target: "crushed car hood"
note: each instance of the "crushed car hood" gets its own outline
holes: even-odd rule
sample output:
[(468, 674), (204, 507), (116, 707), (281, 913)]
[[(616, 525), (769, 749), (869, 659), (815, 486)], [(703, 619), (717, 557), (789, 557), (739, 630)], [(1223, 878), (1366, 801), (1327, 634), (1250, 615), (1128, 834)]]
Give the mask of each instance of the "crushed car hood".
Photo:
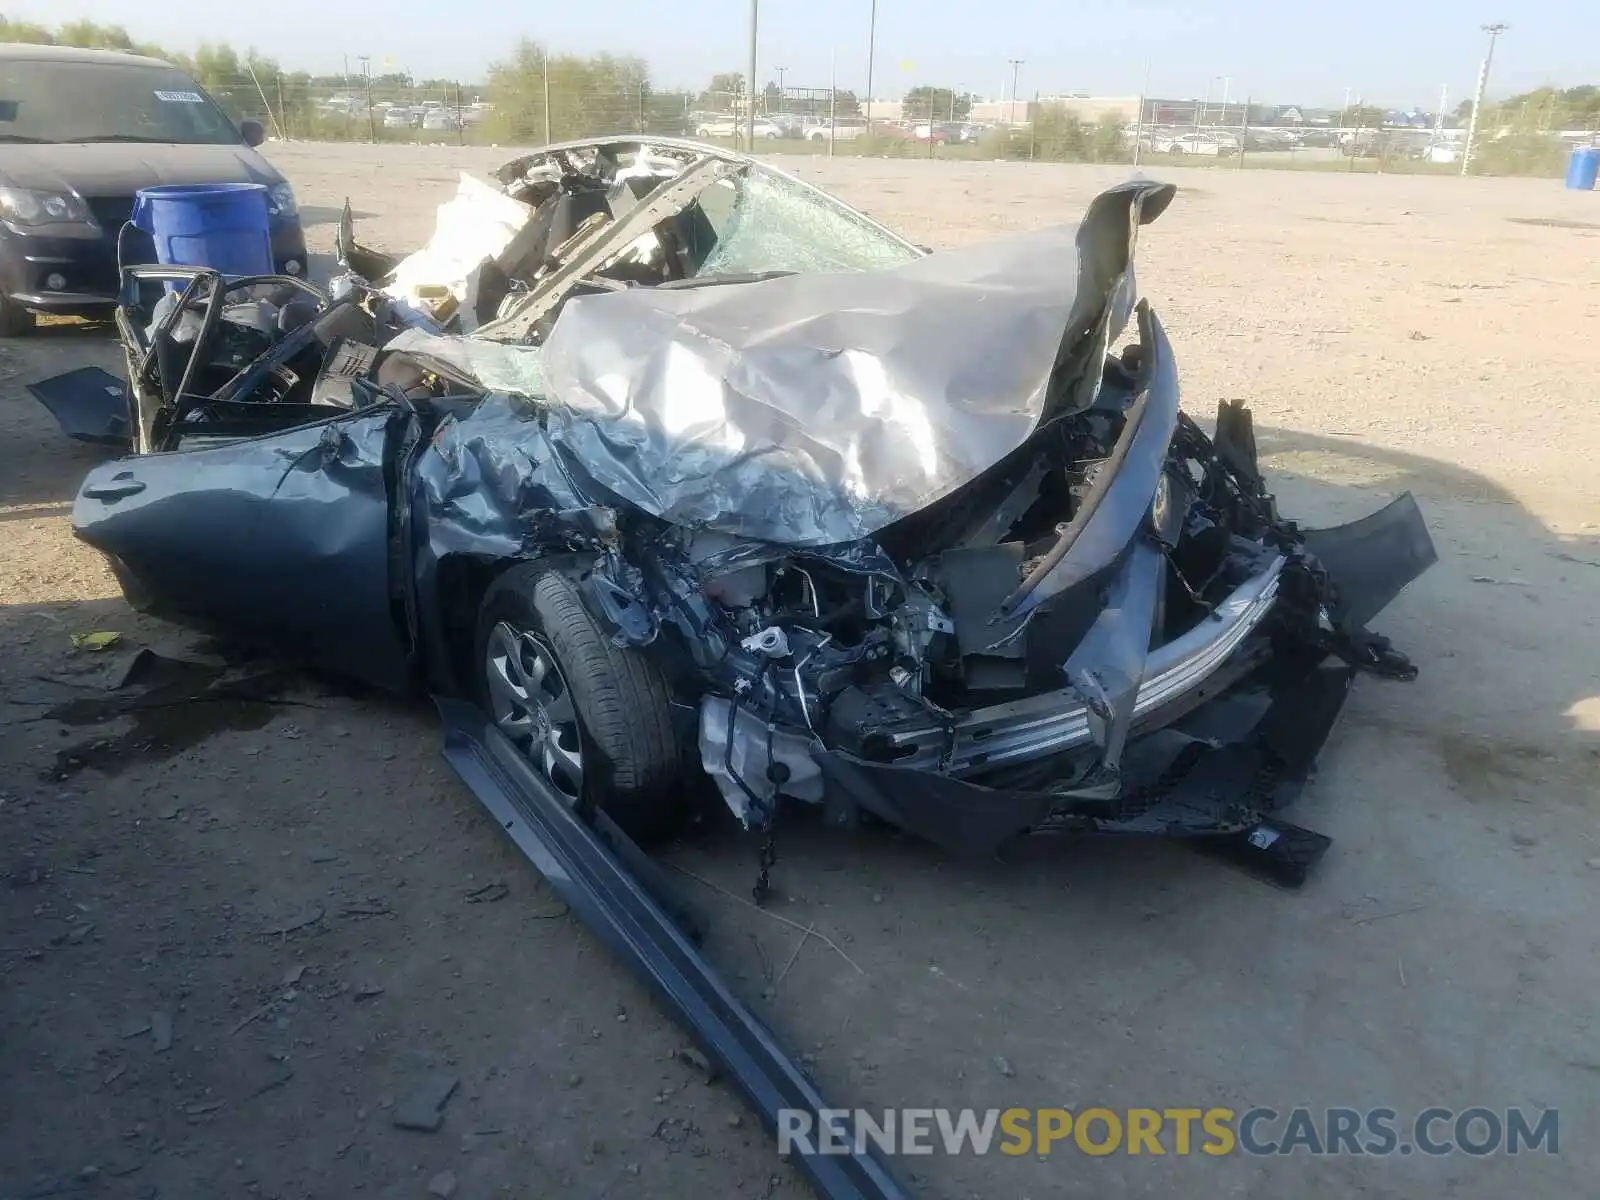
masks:
[(817, 545), (859, 540), (963, 486), (1021, 444), (1046, 416), (1080, 410), (1094, 399), (1107, 343), (1126, 325), (1135, 294), (1131, 265), (1138, 226), (1160, 214), (1174, 194), (1171, 186), (1135, 180), (1098, 196), (1081, 225), (1050, 228), (937, 254), (889, 269), (851, 274), (799, 274), (753, 283), (680, 289), (641, 289), (569, 300), (542, 350), (551, 435), (598, 484), (639, 508), (674, 523), (789, 545)]

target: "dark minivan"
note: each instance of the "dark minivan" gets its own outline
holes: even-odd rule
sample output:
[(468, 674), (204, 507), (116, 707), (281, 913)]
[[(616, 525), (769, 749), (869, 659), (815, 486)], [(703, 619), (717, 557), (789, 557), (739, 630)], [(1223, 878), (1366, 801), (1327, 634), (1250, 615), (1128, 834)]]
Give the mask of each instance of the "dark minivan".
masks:
[[(236, 125), (191, 78), (168, 62), (119, 52), (26, 44), (0, 44), (0, 336), (17, 336), (32, 328), (34, 312), (101, 315), (114, 304), (119, 285), (117, 241), (140, 188), (162, 184), (257, 182), (267, 186), (275, 269), (291, 276), (306, 269), (305, 242), (292, 190), (281, 174), (254, 149), (265, 139), (261, 124), (250, 120)], [(152, 261), (153, 247), (148, 236), (131, 229), (122, 242), (123, 262)]]

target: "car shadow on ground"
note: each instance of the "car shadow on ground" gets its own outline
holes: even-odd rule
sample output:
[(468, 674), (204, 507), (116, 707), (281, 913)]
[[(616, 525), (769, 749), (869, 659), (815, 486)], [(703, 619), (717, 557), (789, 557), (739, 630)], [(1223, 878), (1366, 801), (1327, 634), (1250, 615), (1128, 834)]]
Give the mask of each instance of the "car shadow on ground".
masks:
[[(300, 205), (298, 210), (302, 227), (309, 228), (336, 223), (341, 219), (342, 207), (311, 205)], [(377, 214), (353, 209), (352, 214), (354, 220), (371, 219)]]
[(78, 340), (95, 341), (117, 338), (117, 329), (113, 319), (108, 316), (103, 318), (75, 317), (55, 317), (40, 319), (33, 330), (27, 336), (35, 342), (53, 344), (69, 343)]
[(120, 455), (116, 448), (76, 442), (62, 434), (53, 417), (28, 393), (22, 392), (3, 407), (14, 410), (6, 414), (0, 409), (0, 523), (52, 515), (64, 515), (69, 510), (86, 473), (95, 466)]
[(434, 710), (424, 697), (387, 695), (260, 649), (132, 612), (119, 595), (89, 600), (0, 606), (0, 658), (8, 667), (0, 676), (0, 733), (27, 725), (45, 732), (55, 761), (32, 765), (57, 783), (88, 769), (113, 778), (142, 763), (160, 763), (199, 746), (218, 733), (259, 729), (275, 719), (360, 708), (374, 716), (427, 726)]

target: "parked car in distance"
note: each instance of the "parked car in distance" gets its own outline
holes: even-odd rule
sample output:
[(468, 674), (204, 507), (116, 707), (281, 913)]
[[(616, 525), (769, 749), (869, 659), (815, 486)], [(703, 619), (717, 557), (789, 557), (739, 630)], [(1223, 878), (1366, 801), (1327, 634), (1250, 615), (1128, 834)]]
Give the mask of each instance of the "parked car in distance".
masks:
[(425, 131), (438, 132), (440, 131), (453, 132), (461, 129), (461, 123), (453, 109), (439, 108), (430, 108), (424, 115), (421, 128)]
[[(273, 262), (280, 273), (297, 276), (305, 272), (307, 247), (290, 183), (256, 149), (266, 138), (260, 121), (233, 122), (194, 80), (169, 62), (120, 52), (29, 44), (0, 44), (0, 221), (0, 336), (18, 336), (33, 328), (35, 312), (108, 316), (120, 292), (119, 241), (140, 188), (162, 184), (260, 183), (267, 187)], [(120, 240), (123, 262), (150, 261), (155, 256), (148, 235), (131, 231)]]
[(406, 129), (410, 127), (410, 113), (408, 109), (400, 107), (391, 107), (383, 113), (382, 124), (385, 129)]
[(1441, 138), (1430, 145), (1426, 152), (1426, 161), (1438, 164), (1455, 164), (1461, 161), (1464, 148), (1464, 141), (1457, 138)]
[(1291, 131), (1267, 128), (1248, 129), (1243, 132), (1242, 143), (1245, 150), (1270, 152), (1291, 150), (1299, 146), (1299, 137)]
[(1228, 136), (1204, 132), (1192, 132), (1174, 136), (1167, 136), (1154, 141), (1153, 148), (1156, 152), (1170, 154), (1190, 154), (1212, 156), (1227, 156), (1237, 153), (1239, 148), (1237, 141)]
[(864, 118), (856, 116), (841, 116), (828, 121), (824, 121), (810, 126), (804, 134), (808, 141), (827, 141), (831, 138), (838, 141), (853, 140), (864, 136), (867, 131), (867, 123)]
[[(743, 137), (746, 131), (745, 118), (722, 114), (702, 115), (695, 127), (695, 137), (703, 139)], [(781, 129), (774, 121), (766, 118), (757, 118), (754, 124), (754, 135), (759, 139), (776, 139), (783, 136)]]

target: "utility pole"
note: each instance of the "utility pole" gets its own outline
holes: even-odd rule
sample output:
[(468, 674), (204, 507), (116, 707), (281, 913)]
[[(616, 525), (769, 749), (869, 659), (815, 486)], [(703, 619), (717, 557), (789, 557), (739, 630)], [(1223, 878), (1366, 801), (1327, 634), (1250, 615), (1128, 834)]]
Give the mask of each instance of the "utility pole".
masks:
[(370, 65), (369, 56), (363, 55), (357, 57), (361, 65), (364, 81), (364, 90), (369, 127), (369, 142), (376, 143), (375, 124), (372, 105)]
[(1238, 169), (1243, 169), (1249, 134), (1249, 120), (1252, 103), (1252, 98), (1247, 94), (1241, 126)]
[(748, 82), (746, 87), (748, 102), (745, 125), (746, 139), (746, 152), (753, 154), (755, 149), (755, 87), (757, 66), (758, 14), (759, 0), (750, 0), (748, 70)]
[(1484, 97), (1491, 67), (1493, 54), (1498, 36), (1510, 27), (1505, 23), (1499, 22), (1484, 25), (1480, 28), (1489, 35), (1487, 51), (1480, 68), (1463, 151), (1460, 174), (1464, 177), (1468, 174)]
[(867, 126), (866, 135), (869, 139), (872, 135), (871, 126), (871, 112), (873, 88), (873, 77), (875, 57), (875, 36), (877, 5), (877, 0), (871, 0), (869, 23), (869, 39), (865, 107), (864, 114)]
[(547, 47), (542, 53), (542, 81), (544, 116), (544, 141), (547, 146), (552, 143), (552, 124), (550, 98), (549, 60)]
[(784, 66), (778, 66), (774, 68), (778, 77), (778, 84), (780, 93), (778, 106), (780, 114), (786, 111), (785, 75), (787, 68)]
[(1359, 93), (1356, 98), (1356, 106), (1357, 118), (1356, 127), (1350, 143), (1350, 152), (1348, 171), (1355, 172), (1357, 158), (1361, 152), (1363, 140), (1361, 136), (1364, 131), (1364, 99)]
[(836, 51), (830, 54), (830, 93), (829, 116), (829, 132), (827, 142), (827, 156), (831, 159), (834, 154), (834, 143), (836, 139), (837, 125), (837, 94)]
[(1008, 125), (1015, 125), (1015, 107), (1018, 85), (1018, 78), (1020, 67), (1025, 60), (1018, 58), (1012, 58), (1007, 60), (1012, 69), (1012, 81), (1010, 103), (1008, 114)]
[(1139, 99), (1138, 113), (1136, 117), (1134, 143), (1132, 155), (1132, 164), (1136, 170), (1140, 161), (1141, 144), (1144, 136), (1144, 131), (1146, 100), (1149, 92), (1150, 80), (1150, 60), (1147, 55), (1141, 93)]

